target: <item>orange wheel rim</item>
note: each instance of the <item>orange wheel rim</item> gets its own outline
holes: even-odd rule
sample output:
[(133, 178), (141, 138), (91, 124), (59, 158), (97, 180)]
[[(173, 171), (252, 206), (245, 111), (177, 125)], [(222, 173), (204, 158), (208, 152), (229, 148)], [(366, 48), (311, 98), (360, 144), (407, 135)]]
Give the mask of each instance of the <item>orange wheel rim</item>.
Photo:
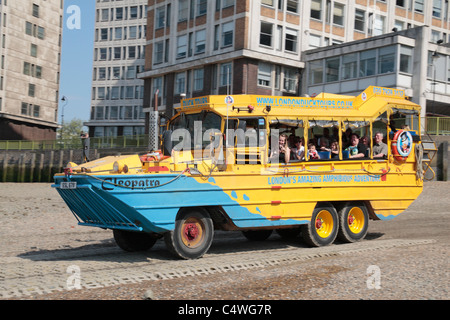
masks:
[(181, 228), (180, 233), (183, 244), (187, 247), (191, 248), (195, 248), (199, 246), (202, 242), (204, 238), (204, 226), (201, 220), (192, 216), (191, 218), (186, 219)]

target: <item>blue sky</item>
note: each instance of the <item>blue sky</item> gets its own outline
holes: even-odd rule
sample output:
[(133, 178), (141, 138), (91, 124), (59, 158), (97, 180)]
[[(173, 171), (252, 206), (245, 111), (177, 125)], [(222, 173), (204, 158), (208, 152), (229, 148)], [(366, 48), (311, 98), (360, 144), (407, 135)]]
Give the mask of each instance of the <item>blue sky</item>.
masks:
[[(65, 0), (65, 11), (61, 63), (60, 88), (60, 111), (58, 117), (58, 122), (61, 122), (61, 112), (63, 103), (61, 99), (64, 95), (68, 101), (64, 108), (64, 122), (69, 121), (75, 118), (85, 121), (89, 120), (90, 114), (92, 77), (93, 52), (95, 17), (95, 0)], [(74, 15), (75, 11), (66, 12), (68, 7), (76, 5), (79, 9), (80, 15)], [(67, 25), (73, 23), (75, 18), (80, 22), (79, 29), (75, 28), (69, 28)]]

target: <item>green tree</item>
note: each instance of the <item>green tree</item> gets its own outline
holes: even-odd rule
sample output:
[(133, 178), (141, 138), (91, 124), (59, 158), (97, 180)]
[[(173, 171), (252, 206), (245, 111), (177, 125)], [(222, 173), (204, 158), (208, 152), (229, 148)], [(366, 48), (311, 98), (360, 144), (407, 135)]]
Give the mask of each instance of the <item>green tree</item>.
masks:
[(65, 144), (69, 144), (75, 147), (80, 146), (81, 146), (81, 142), (80, 135), (82, 131), (83, 125), (83, 121), (80, 119), (75, 119), (77, 118), (73, 119), (69, 122), (65, 122), (63, 126), (58, 130), (59, 135), (59, 139)]

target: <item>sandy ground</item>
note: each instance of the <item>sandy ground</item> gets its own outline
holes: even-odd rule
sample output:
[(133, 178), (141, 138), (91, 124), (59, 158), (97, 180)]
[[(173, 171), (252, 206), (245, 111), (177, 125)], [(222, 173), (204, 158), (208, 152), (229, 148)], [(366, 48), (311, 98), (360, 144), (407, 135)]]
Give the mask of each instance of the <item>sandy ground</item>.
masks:
[[(359, 250), (355, 243), (355, 254), (340, 254), (317, 256), (305, 260), (291, 261), (271, 266), (212, 274), (206, 274), (174, 279), (144, 281), (94, 289), (66, 290), (51, 293), (31, 294), (7, 299), (44, 300), (142, 300), (150, 296), (155, 300), (320, 300), (329, 299), (350, 300), (357, 299), (372, 300), (399, 299), (403, 300), (420, 299), (445, 300), (449, 298), (450, 283), (449, 271), (450, 217), (449, 182), (427, 182), (423, 194), (410, 207), (407, 211), (392, 221), (379, 221), (371, 222), (368, 235), (364, 243), (375, 243), (379, 241), (420, 241), (412, 245), (382, 247), (375, 249)], [(58, 263), (77, 261), (87, 255), (90, 264), (95, 260), (95, 266), (101, 266), (112, 260), (116, 263), (121, 261), (124, 253), (116, 251), (111, 232), (78, 226), (76, 220), (50, 184), (0, 184), (0, 239), (2, 243), (0, 251), (0, 285), (14, 281), (21, 284), (47, 261)], [(289, 246), (293, 253), (306, 249), (305, 244), (283, 243), (276, 234), (264, 242), (251, 244), (239, 233), (227, 236), (218, 235), (212, 247), (209, 261), (227, 254), (232, 259), (236, 256), (257, 254), (269, 256)], [(144, 256), (150, 262), (170, 260), (162, 243), (158, 243), (154, 251)], [(379, 288), (372, 287), (368, 282), (372, 274), (370, 270), (379, 270)], [(127, 256), (131, 263), (123, 265), (133, 271), (132, 263), (141, 262), (143, 256)], [(112, 250), (111, 255), (103, 261), (96, 256), (106, 250)], [(379, 269), (369, 269), (372, 265)]]

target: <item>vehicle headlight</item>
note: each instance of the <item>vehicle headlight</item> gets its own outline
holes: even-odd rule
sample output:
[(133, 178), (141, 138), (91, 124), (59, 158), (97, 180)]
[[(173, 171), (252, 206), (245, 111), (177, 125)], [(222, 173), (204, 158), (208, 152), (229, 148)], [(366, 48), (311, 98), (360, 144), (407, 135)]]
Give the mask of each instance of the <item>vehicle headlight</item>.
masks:
[(120, 166), (118, 162), (116, 162), (118, 161), (114, 162), (113, 167), (113, 171), (116, 172), (120, 173)]

